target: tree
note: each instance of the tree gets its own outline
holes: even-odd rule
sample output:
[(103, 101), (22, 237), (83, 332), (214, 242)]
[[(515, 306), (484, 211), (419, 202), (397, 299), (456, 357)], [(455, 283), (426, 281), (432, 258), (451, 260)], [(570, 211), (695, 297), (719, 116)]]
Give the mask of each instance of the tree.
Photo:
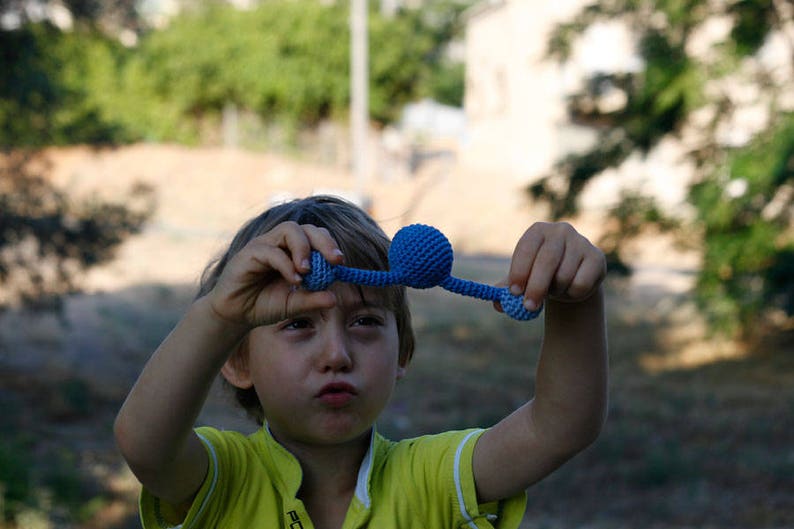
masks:
[[(167, 28), (144, 35), (135, 55), (124, 68), (125, 86), (140, 86), (135, 96), (144, 102), (144, 110), (154, 103), (171, 107), (181, 123), (219, 115), (228, 102), (257, 114), (266, 121), (281, 121), (297, 127), (311, 127), (326, 119), (345, 119), (348, 114), (349, 95), (349, 2), (320, 2), (316, 0), (268, 0), (245, 12), (227, 5), (209, 3), (183, 13), (173, 19)], [(438, 96), (449, 102), (461, 102), (462, 70), (446, 63), (444, 49), (459, 30), (461, 14), (471, 0), (443, 0), (419, 9), (403, 9), (391, 17), (384, 17), (376, 10), (370, 10), (370, 115), (375, 122), (387, 123), (397, 119), (404, 104), (419, 97)], [(193, 140), (173, 127), (159, 132), (155, 139)], [(154, 120), (163, 123), (163, 111), (157, 111), (141, 128), (155, 130)], [(141, 119), (139, 110), (136, 116), (127, 115), (123, 120)]]
[[(578, 197), (587, 184), (608, 168), (618, 167), (634, 153), (647, 154), (663, 140), (672, 137), (688, 147), (687, 155), (695, 169), (687, 200), (696, 210), (695, 218), (671, 219), (660, 214), (652, 199), (632, 194), (612, 212), (624, 222), (631, 217), (638, 225), (679, 223), (695, 232), (703, 245), (703, 259), (696, 286), (696, 298), (716, 330), (748, 335), (770, 310), (794, 316), (794, 235), (791, 216), (794, 203), (794, 72), (794, 7), (784, 0), (604, 0), (585, 7), (574, 19), (557, 27), (549, 43), (549, 56), (563, 62), (569, 59), (577, 38), (597, 20), (622, 20), (632, 29), (644, 67), (635, 73), (603, 72), (588, 79), (581, 91), (569, 99), (569, 113), (577, 121), (597, 128), (598, 140), (590, 151), (560, 160), (555, 168), (555, 178), (547, 175), (527, 189), (533, 197), (549, 202), (557, 218), (577, 212)], [(597, 102), (602, 95), (622, 91), (625, 104), (620, 108), (601, 111)], [(740, 120), (750, 111), (763, 118), (755, 128), (741, 128)], [(725, 31), (708, 41), (705, 28), (723, 27)], [(785, 55), (783, 63), (770, 61), (770, 51), (776, 49)], [(621, 243), (613, 241), (615, 252), (619, 255)]]
[[(79, 25), (99, 25), (116, 30), (125, 29), (139, 30), (142, 24), (137, 8), (138, 0), (62, 0), (58, 5), (66, 9), (75, 23)], [(13, 14), (17, 16), (21, 25), (32, 21), (30, 15), (32, 7), (39, 11), (43, 8), (49, 8), (57, 2), (31, 2), (27, 0), (0, 0), (0, 14)]]
[(58, 308), (63, 296), (79, 289), (79, 277), (86, 269), (109, 260), (118, 246), (126, 237), (139, 231), (153, 211), (154, 203), (151, 188), (137, 184), (120, 202), (115, 203), (92, 198), (76, 201), (39, 174), (43, 171), (31, 169), (46, 162), (39, 154), (8, 150), (0, 160), (0, 279), (0, 307), (21, 304), (29, 308), (40, 309)]
[(124, 138), (123, 131), (110, 120), (103, 119), (101, 106), (96, 101), (97, 94), (114, 92), (108, 86), (91, 86), (102, 79), (113, 79), (114, 52), (121, 47), (94, 29), (95, 24), (116, 20), (121, 24), (132, 24), (134, 1), (71, 0), (65, 3), (79, 28), (66, 33), (47, 22), (32, 24), (27, 20), (26, 1), (0, 0), (0, 14), (18, 13), (20, 26), (0, 30), (0, 132), (0, 309), (12, 303), (39, 309), (59, 307), (62, 296), (78, 289), (80, 273), (107, 260), (126, 237), (140, 230), (155, 206), (150, 188), (137, 186), (117, 204), (94, 198), (77, 202), (46, 178), (46, 157), (37, 147), (54, 144), (77, 143), (114, 143)]
[[(84, 74), (97, 66), (97, 60), (109, 57), (110, 44), (89, 28), (80, 28), (91, 37), (79, 42), (74, 34), (65, 34), (47, 22), (27, 24), (25, 7), (41, 7), (38, 3), (19, 0), (0, 0), (0, 15), (18, 14), (19, 27), (0, 26), (0, 221), (0, 310), (12, 305), (39, 310), (60, 309), (63, 296), (78, 290), (82, 272), (111, 258), (123, 239), (140, 230), (154, 209), (152, 190), (139, 185), (117, 203), (92, 198), (76, 201), (46, 178), (46, 157), (37, 147), (70, 141), (108, 142), (116, 128), (100, 118), (96, 103), (86, 96), (81, 86), (91, 82)], [(0, 381), (0, 406), (4, 406), (0, 444), (0, 527), (28, 526), (16, 516), (32, 506), (57, 513), (63, 521), (85, 493), (77, 471), (64, 472), (67, 460), (73, 470), (71, 450), (62, 447), (54, 456), (20, 433), (18, 417), (41, 421), (39, 410), (25, 406), (15, 412), (8, 405), (30, 402), (7, 382), (20, 377), (3, 361), (4, 380)], [(66, 1), (71, 8), (83, 4), (84, 8), (74, 10), (76, 23), (90, 25), (98, 13), (89, 9), (100, 5), (99, 1)], [(73, 395), (86, 395), (78, 381), (68, 380), (63, 387)], [(25, 375), (25, 388), (50, 387), (51, 381), (33, 381)], [(121, 0), (113, 3), (118, 7), (128, 2)], [(81, 60), (73, 61), (75, 51)]]

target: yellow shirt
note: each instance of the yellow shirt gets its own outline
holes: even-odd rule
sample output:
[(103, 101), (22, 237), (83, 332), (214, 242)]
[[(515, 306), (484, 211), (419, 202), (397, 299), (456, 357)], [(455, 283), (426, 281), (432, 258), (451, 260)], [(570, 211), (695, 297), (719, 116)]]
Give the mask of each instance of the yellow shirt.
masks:
[[(371, 437), (370, 447), (360, 467), (354, 496), (346, 514), (343, 529), (371, 528), (376, 529), (515, 529), (520, 525), (525, 509), (526, 497), (523, 493), (506, 500), (483, 505), (477, 503), (472, 467), (472, 453), (477, 440), (484, 430), (465, 430), (448, 432), (395, 442), (390, 441), (375, 433)], [(144, 489), (141, 495), (140, 512), (144, 529), (180, 528), (185, 529), (313, 529), (313, 525), (301, 500), (296, 497), (301, 483), (302, 471), (297, 459), (275, 440), (265, 427), (249, 436), (235, 432), (203, 427), (196, 430), (207, 450), (210, 462), (208, 474), (183, 523), (168, 523), (174, 515), (166, 504)]]

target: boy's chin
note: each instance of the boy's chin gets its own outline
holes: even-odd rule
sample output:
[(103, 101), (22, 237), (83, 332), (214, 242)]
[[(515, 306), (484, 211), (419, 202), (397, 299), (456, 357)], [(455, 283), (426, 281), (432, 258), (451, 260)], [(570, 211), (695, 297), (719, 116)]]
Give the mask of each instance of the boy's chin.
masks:
[(366, 439), (368, 442), (372, 429), (372, 424), (364, 426), (357, 425), (354, 427), (346, 427), (343, 425), (329, 425), (320, 432), (318, 436), (321, 440), (322, 444), (333, 445), (339, 445), (359, 442)]
[(282, 432), (277, 428), (273, 429), (271, 424), (271, 430), (275, 438), (283, 444), (289, 444), (295, 442), (308, 446), (318, 446), (329, 447), (369, 441), (373, 425), (351, 424), (351, 421), (340, 420), (339, 417), (335, 420), (326, 420), (310, 429), (299, 432), (287, 430)]

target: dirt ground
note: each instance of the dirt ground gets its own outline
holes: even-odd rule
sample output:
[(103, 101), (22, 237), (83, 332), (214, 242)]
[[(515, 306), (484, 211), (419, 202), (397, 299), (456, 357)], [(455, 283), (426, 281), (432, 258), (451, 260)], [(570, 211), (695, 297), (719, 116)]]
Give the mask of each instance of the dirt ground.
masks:
[[(360, 184), (341, 168), (305, 163), (279, 156), (220, 148), (191, 148), (179, 146), (143, 144), (125, 147), (99, 150), (85, 147), (49, 149), (46, 154), (53, 182), (80, 197), (93, 194), (113, 199), (139, 181), (156, 189), (157, 211), (143, 234), (127, 242), (112, 265), (92, 271), (87, 279), (89, 288), (113, 288), (152, 281), (191, 282), (211, 254), (217, 251), (242, 222), (276, 201), (316, 193), (326, 193), (368, 197), (370, 212), (390, 236), (403, 225), (419, 222), (436, 226), (449, 238), (456, 253), (509, 255), (521, 234), (532, 222), (547, 220), (542, 206), (530, 202), (523, 188), (525, 184), (514, 177), (474, 172), (447, 160), (426, 163), (415, 175), (383, 180), (375, 176)], [(662, 268), (681, 269), (694, 266), (697, 257), (672, 251), (668, 239), (653, 237), (640, 242), (631, 256), (633, 263), (650, 265), (648, 274), (658, 273)], [(598, 213), (578, 219), (575, 226), (594, 241), (601, 235), (602, 221)], [(639, 282), (658, 282), (658, 277), (638, 278)], [(689, 285), (677, 284), (671, 287), (679, 290)]]
[[(11, 402), (33, 403), (45, 414), (46, 424), (19, 421), (53, 441), (74, 447), (81, 459), (79, 463), (102, 484), (105, 501), (79, 525), (45, 523), (40, 527), (123, 528), (136, 527), (134, 513), (137, 485), (116, 456), (109, 433), (113, 415), (148, 355), (170, 329), (193, 294), (196, 282), (207, 261), (219, 252), (240, 224), (275, 201), (316, 192), (353, 193), (362, 190), (371, 200), (370, 211), (390, 235), (403, 225), (418, 222), (434, 225), (448, 236), (456, 252), (457, 275), (493, 282), (503, 277), (514, 243), (533, 220), (544, 220), (543, 209), (528, 203), (520, 185), (507, 178), (470, 172), (445, 161), (429, 164), (414, 176), (366, 183), (360, 187), (340, 168), (318, 166), (278, 156), (223, 149), (193, 149), (184, 147), (145, 144), (99, 151), (88, 148), (52, 149), (46, 152), (53, 182), (77, 196), (116, 198), (138, 181), (154, 187), (158, 208), (142, 233), (125, 241), (114, 260), (89, 272), (83, 282), (85, 293), (69, 299), (61, 316), (8, 311), (0, 317), (0, 396), (9, 391)], [(674, 356), (647, 349), (634, 352), (644, 370), (657, 373), (684, 365), (692, 367), (740, 354), (724, 344), (704, 348), (702, 328), (691, 309), (683, 308), (698, 256), (677, 251), (667, 239), (652, 236), (633, 246), (631, 254), (638, 271), (613, 294), (613, 303), (623, 319), (646, 325), (656, 319), (670, 328), (660, 339), (677, 347)], [(419, 332), (445, 330), (441, 345), (452, 332), (453, 342), (473, 332), (466, 322), (443, 320), (451, 305), (449, 299), (418, 294), (416, 320)], [(390, 412), (387, 429), (397, 435), (431, 427), (433, 418), (450, 421), (445, 411), (442, 417), (430, 415), (421, 424), (404, 410), (413, 402), (405, 395)], [(251, 428), (241, 415), (229, 414), (225, 396), (215, 391), (201, 420), (226, 427)], [(597, 217), (585, 217), (576, 227), (595, 241), (602, 227)], [(502, 400), (512, 405), (517, 397), (506, 394)], [(432, 376), (429, 365), (419, 378)]]
[(370, 197), (372, 214), (390, 235), (405, 223), (420, 222), (434, 225), (443, 231), (460, 251), (505, 254), (533, 218), (518, 186), (500, 185), (483, 176), (453, 169), (443, 163), (431, 166), (414, 177), (382, 181), (372, 180), (361, 185), (339, 168), (307, 164), (277, 156), (225, 149), (193, 149), (177, 146), (138, 145), (116, 149), (96, 151), (86, 148), (54, 149), (48, 152), (53, 182), (78, 194), (98, 193), (110, 197), (117, 196), (137, 181), (153, 186), (157, 193), (157, 211), (144, 235), (126, 244), (113, 266), (91, 274), (90, 283), (99, 287), (115, 288), (121, 283), (133, 284), (154, 279), (171, 282), (190, 281), (206, 260), (241, 223), (272, 203), (287, 197), (326, 192)]

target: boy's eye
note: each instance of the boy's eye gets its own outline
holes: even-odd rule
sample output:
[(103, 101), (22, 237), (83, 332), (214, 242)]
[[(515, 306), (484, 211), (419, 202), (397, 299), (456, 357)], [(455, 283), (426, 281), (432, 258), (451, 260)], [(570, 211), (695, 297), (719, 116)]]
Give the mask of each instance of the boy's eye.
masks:
[(353, 323), (354, 326), (378, 326), (383, 325), (383, 321), (378, 316), (365, 315), (367, 316), (360, 316), (356, 318)]
[(307, 319), (295, 319), (290, 321), (283, 326), (283, 329), (290, 330), (297, 330), (308, 329), (311, 325), (311, 321)]

